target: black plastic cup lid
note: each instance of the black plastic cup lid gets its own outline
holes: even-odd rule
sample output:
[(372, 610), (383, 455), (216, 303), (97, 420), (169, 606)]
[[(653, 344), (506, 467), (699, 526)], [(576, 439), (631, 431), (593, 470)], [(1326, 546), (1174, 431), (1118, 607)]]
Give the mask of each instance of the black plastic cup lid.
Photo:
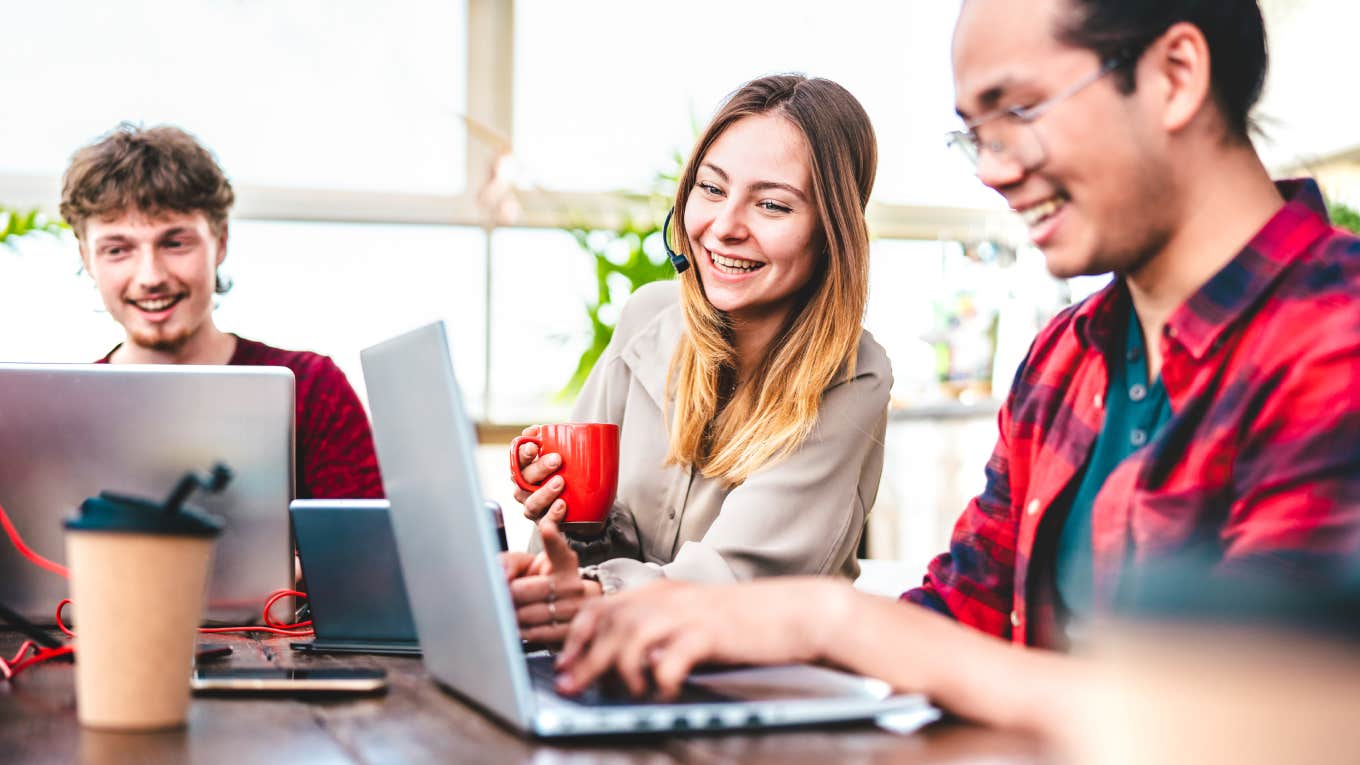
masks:
[(164, 503), (102, 491), (98, 496), (87, 498), (81, 505), (79, 515), (63, 522), (66, 529), (76, 531), (161, 534), (178, 536), (215, 537), (222, 532), (224, 525), (220, 519), (189, 507), (181, 507), (167, 512)]

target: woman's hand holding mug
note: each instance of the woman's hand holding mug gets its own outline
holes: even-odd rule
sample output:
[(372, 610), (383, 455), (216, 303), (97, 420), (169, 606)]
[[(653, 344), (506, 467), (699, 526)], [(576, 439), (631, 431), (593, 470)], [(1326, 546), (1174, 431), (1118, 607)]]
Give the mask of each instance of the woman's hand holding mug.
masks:
[(546, 517), (575, 537), (594, 537), (602, 533), (617, 494), (620, 431), (618, 425), (610, 423), (563, 423), (532, 426), (512, 441), (509, 454), (512, 478), (518, 488), (514, 496), (525, 508), (525, 515), (534, 521)]
[(548, 478), (562, 466), (562, 456), (554, 452), (541, 454), (538, 439), (540, 428), (536, 424), (523, 429), (521, 436), (536, 440), (519, 442), (518, 447), (512, 454), (525, 481), (530, 484), (538, 484), (542, 487), (532, 491), (516, 486), (514, 497), (524, 508), (525, 517), (536, 522), (546, 516), (559, 525), (566, 513), (566, 503), (560, 498), (566, 483), (561, 475)]

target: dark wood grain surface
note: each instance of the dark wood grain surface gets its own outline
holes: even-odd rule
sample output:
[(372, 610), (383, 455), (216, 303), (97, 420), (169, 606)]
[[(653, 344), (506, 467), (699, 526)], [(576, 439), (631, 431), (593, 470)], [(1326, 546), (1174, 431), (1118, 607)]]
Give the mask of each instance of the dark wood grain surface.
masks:
[[(223, 666), (369, 666), (388, 670), (389, 691), (379, 696), (320, 699), (273, 697), (195, 697), (185, 730), (151, 733), (110, 733), (81, 729), (75, 717), (74, 672), (71, 664), (46, 664), (27, 670), (10, 685), (0, 681), (0, 763), (178, 763), (243, 765), (266, 762), (299, 765), (314, 763), (527, 763), (542, 765), (716, 763), (926, 763), (1030, 765), (1047, 761), (1037, 743), (1023, 736), (957, 723), (943, 723), (906, 737), (863, 725), (735, 734), (617, 737), (550, 743), (524, 738), (433, 684), (416, 658), (365, 656), (313, 656), (290, 651), (287, 639), (212, 638), (234, 646)], [(22, 640), (14, 633), (0, 632), (0, 653), (11, 656)]]

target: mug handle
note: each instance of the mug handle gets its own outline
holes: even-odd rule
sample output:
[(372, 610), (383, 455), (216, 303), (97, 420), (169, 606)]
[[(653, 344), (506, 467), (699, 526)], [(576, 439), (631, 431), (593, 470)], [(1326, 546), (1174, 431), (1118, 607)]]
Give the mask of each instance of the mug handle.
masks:
[(510, 446), (510, 465), (512, 480), (523, 490), (532, 492), (542, 487), (542, 484), (535, 485), (528, 482), (522, 474), (518, 462), (518, 450), (523, 443), (532, 443), (538, 446), (541, 454), (543, 446), (540, 438), (533, 436), (519, 436), (514, 438)]

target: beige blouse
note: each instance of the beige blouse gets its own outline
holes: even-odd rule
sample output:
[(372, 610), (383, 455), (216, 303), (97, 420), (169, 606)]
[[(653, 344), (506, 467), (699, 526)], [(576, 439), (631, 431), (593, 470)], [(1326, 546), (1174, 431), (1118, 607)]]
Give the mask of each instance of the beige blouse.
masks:
[(668, 365), (684, 327), (677, 282), (646, 284), (630, 298), (618, 322), (614, 336), (586, 382), (573, 411), (573, 422), (617, 422), (621, 429), (619, 485), (607, 532), (600, 540), (573, 543), (588, 574), (600, 580), (607, 593), (663, 577), (706, 583), (724, 583), (775, 575), (834, 574), (852, 578), (858, 574), (856, 550), (869, 510), (874, 504), (883, 464), (883, 446), (892, 376), (888, 357), (866, 330), (861, 338), (855, 375), (832, 384), (824, 394), (816, 427), (795, 452), (751, 474), (743, 484), (730, 489), (690, 468), (664, 464), (668, 448), (667, 423), (663, 416)]

